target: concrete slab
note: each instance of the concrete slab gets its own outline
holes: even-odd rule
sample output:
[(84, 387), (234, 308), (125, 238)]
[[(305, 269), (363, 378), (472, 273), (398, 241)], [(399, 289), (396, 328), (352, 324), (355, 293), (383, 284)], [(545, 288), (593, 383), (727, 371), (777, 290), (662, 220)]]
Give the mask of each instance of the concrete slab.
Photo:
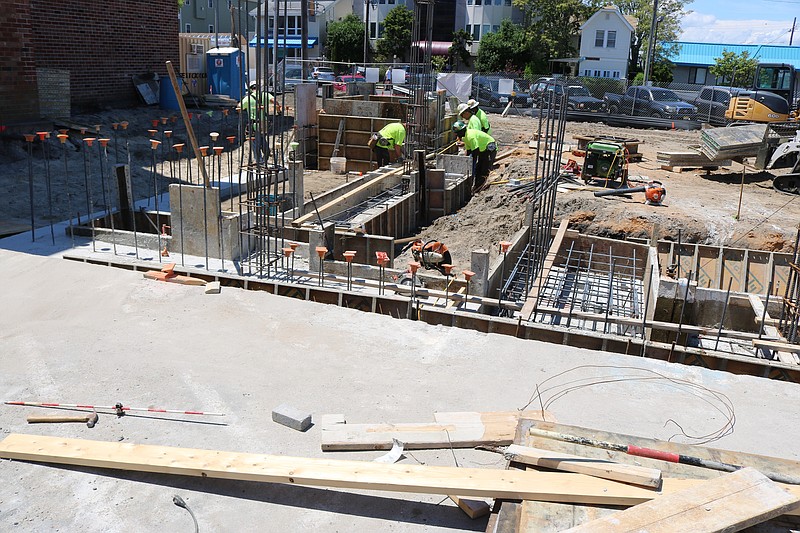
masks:
[[(431, 422), (435, 411), (502, 411), (525, 407), (535, 390), (551, 391), (580, 379), (587, 385), (553, 401), (547, 408), (562, 422), (664, 439), (679, 432), (672, 419), (692, 435), (718, 431), (727, 417), (692, 389), (664, 379), (635, 379), (631, 376), (654, 372), (726, 394), (736, 412), (735, 431), (712, 444), (717, 447), (797, 459), (798, 385), (495, 335), (443, 327), (231, 288), (209, 299), (202, 288), (144, 280), (141, 273), (0, 250), (0, 277), (4, 282), (3, 305), (0, 309), (0, 387), (5, 399), (159, 407), (224, 412), (227, 416), (207, 418), (152, 414), (117, 416), (102, 413), (98, 425), (29, 426), (24, 418), (31, 414), (55, 414), (53, 410), (0, 405), (0, 436), (13, 432), (234, 451), (372, 460), (383, 452), (322, 454), (317, 426), (302, 434), (270, 422), (270, 408), (284, 402), (321, 414), (345, 413), (348, 422)], [(484, 531), (486, 519), (471, 520), (450, 501), (434, 496), (308, 488), (149, 474), (138, 474), (0, 461), (0, 521), (25, 531), (90, 531), (191, 530), (189, 514), (171, 502), (178, 493), (195, 512), (202, 531), (387, 531)], [(500, 455), (472, 450), (456, 450), (459, 465), (489, 468), (505, 465)], [(402, 461), (452, 466), (451, 450), (414, 452)]]

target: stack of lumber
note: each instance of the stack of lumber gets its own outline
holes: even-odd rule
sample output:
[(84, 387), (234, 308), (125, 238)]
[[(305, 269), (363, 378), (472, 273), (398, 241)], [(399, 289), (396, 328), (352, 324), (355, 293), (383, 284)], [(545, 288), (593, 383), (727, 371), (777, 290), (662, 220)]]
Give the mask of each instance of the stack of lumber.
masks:
[(767, 124), (755, 124), (753, 125), (708, 129), (701, 132), (701, 144), (700, 151), (712, 161), (756, 156), (764, 141), (767, 133)]
[(688, 150), (668, 152), (662, 151), (657, 152), (657, 163), (665, 170), (671, 170), (675, 168), (717, 168), (721, 166), (731, 166), (731, 160), (723, 160), (711, 161), (707, 155), (691, 147)]
[[(342, 414), (322, 416), (323, 449), (366, 450), (403, 446), (407, 448), (484, 447), (490, 452), (502, 452), (510, 461), (508, 469), (435, 466), (420, 464), (393, 464), (403, 457), (397, 452), (390, 460), (362, 461), (296, 457), (95, 441), (13, 433), (0, 442), (0, 458), (56, 464), (236, 480), (355, 489), (448, 495), (472, 519), (490, 513), (485, 501), (467, 499), (463, 496), (498, 499), (486, 529), (495, 532), (543, 533), (573, 529), (578, 532), (635, 531), (662, 532), (684, 531), (701, 532), (737, 531), (773, 519), (794, 520), (800, 506), (800, 486), (778, 483), (769, 478), (792, 481), (800, 475), (799, 462), (696, 446), (664, 442), (544, 421), (553, 418), (547, 412), (435, 413), (435, 422), (388, 424), (347, 424)], [(729, 473), (596, 448), (546, 437), (557, 434), (576, 435), (634, 446), (658, 447), (663, 453), (659, 457), (674, 453), (741, 465), (739, 470)]]

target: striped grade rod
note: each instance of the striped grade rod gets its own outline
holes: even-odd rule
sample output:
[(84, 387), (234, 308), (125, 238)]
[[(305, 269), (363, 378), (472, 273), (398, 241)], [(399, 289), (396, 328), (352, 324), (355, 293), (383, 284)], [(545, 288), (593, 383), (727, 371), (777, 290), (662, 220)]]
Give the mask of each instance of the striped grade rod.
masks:
[(158, 413), (164, 413), (209, 416), (225, 416), (224, 413), (218, 413), (190, 410), (182, 410), (155, 408), (147, 408), (131, 407), (125, 406), (119, 403), (113, 406), (107, 406), (80, 404), (57, 403), (43, 402), (9, 401), (3, 402), (8, 405), (34, 406), (37, 407), (57, 407), (87, 409), (98, 409), (113, 410), (120, 414), (126, 411), (136, 411)]

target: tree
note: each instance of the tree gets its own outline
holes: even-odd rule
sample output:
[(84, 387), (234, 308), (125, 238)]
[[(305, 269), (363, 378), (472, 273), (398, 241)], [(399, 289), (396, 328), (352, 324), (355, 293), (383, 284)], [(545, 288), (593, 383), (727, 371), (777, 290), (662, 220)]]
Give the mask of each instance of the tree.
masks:
[(538, 54), (533, 58), (533, 62), (539, 62), (538, 68), (545, 68), (549, 59), (563, 59), (574, 57), (577, 51), (574, 45), (580, 32), (580, 27), (587, 19), (595, 9), (583, 0), (513, 0), (514, 5), (523, 10), (524, 24), (527, 30), (528, 38), (538, 42)]
[(723, 50), (721, 57), (715, 59), (715, 64), (709, 68), (709, 72), (716, 77), (721, 79), (733, 86), (749, 86), (753, 81), (758, 61), (756, 58), (751, 58), (748, 51), (743, 51), (739, 54), (725, 50)]
[(470, 56), (469, 49), (473, 41), (471, 34), (462, 29), (458, 29), (453, 35), (452, 45), (448, 49), (447, 62), (452, 70), (458, 70), (462, 64), (466, 67), (469, 67)]
[[(632, 37), (629, 60), (629, 72), (637, 72), (644, 64), (649, 42), (649, 37), (652, 20), (652, 0), (613, 0), (613, 4), (617, 6), (623, 15), (631, 15), (638, 20)], [(655, 39), (657, 46), (655, 55), (659, 54), (666, 59), (672, 57), (676, 51), (674, 47), (666, 47), (662, 44), (667, 41), (676, 41), (680, 30), (680, 24), (683, 17), (691, 12), (685, 9), (686, 4), (691, 3), (691, 0), (659, 0), (657, 33)]]
[(529, 39), (525, 30), (520, 26), (506, 19), (501, 24), (499, 31), (487, 34), (481, 39), (475, 64), (477, 70), (483, 72), (497, 72), (509, 70), (517, 70), (522, 71), (534, 55), (535, 41)]
[(410, 49), (413, 19), (413, 12), (402, 5), (399, 5), (388, 12), (383, 22), (384, 27), (383, 36), (377, 43), (377, 51), (385, 60), (390, 61), (396, 56), (402, 61), (406, 60), (407, 54)]
[(326, 44), (327, 54), (330, 59), (334, 61), (349, 62), (355, 62), (363, 60), (363, 49), (365, 33), (365, 26), (357, 16), (351, 13), (341, 20), (330, 23), (327, 30)]

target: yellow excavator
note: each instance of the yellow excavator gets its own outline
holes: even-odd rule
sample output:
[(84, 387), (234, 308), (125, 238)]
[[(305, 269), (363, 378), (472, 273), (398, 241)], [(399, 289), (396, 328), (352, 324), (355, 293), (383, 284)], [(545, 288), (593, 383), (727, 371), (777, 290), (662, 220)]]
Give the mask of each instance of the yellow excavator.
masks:
[(795, 69), (792, 65), (784, 64), (768, 64), (764, 63), (757, 66), (752, 89), (742, 92), (731, 98), (725, 117), (732, 121), (757, 122), (763, 123), (784, 122), (796, 120), (794, 109), (795, 91)]

